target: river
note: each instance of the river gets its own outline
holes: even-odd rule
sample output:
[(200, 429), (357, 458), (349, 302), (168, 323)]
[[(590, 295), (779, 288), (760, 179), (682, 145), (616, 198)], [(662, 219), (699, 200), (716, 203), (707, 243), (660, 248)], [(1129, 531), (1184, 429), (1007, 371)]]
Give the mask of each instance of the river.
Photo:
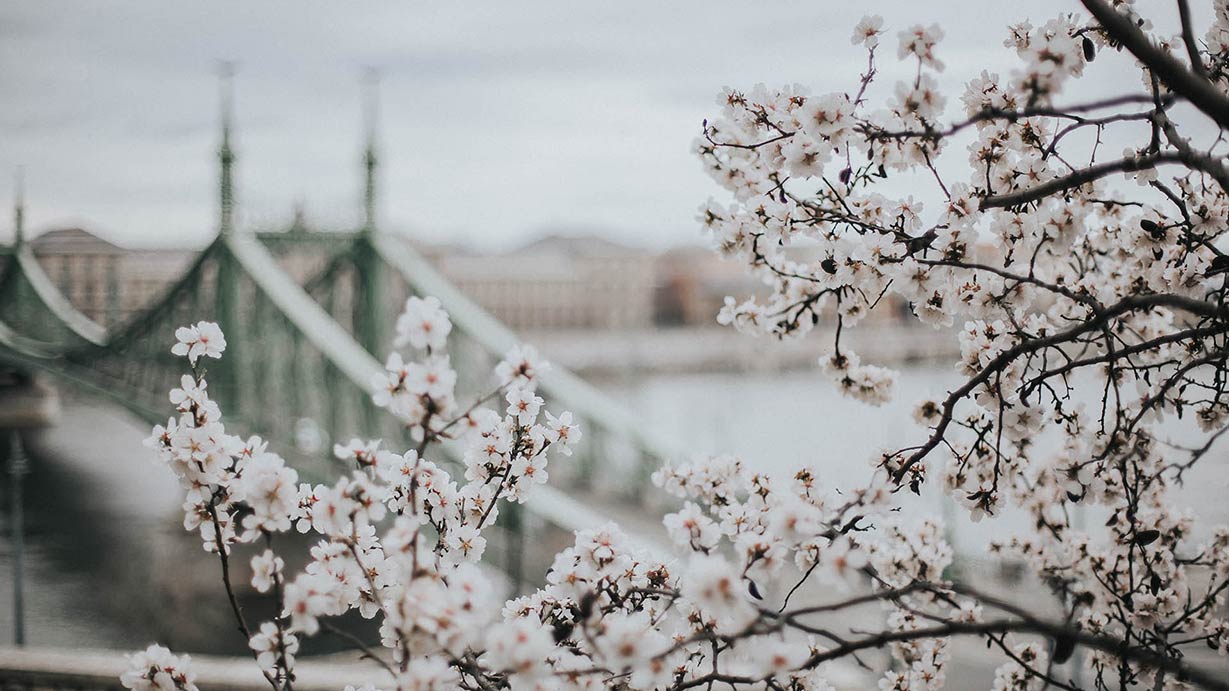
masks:
[[(226, 613), (219, 589), (212, 586), (218, 567), (177, 524), (178, 497), (175, 483), (140, 443), (146, 431), (126, 414), (90, 400), (68, 398), (61, 425), (28, 435), (32, 472), (26, 483), (27, 543), (27, 640), (33, 646), (133, 649), (156, 639), (201, 652), (243, 652), (225, 618), (193, 618), (187, 613), (207, 609)], [(669, 375), (601, 382), (602, 387), (638, 411), (649, 424), (701, 451), (735, 453), (753, 467), (780, 474), (807, 463), (818, 470), (824, 482), (839, 488), (864, 482), (871, 472), (870, 460), (879, 449), (906, 446), (924, 434), (909, 415), (918, 398), (940, 396), (955, 379), (954, 373), (918, 366), (902, 373), (895, 401), (877, 409), (843, 399), (828, 381), (816, 372)], [(1216, 522), (1229, 521), (1229, 476), (1223, 470), (1227, 452), (1211, 453), (1189, 482), (1182, 499)], [(973, 525), (965, 521), (951, 536), (960, 551), (975, 556), (992, 536), (1001, 536), (1020, 522), (1010, 516)], [(0, 641), (7, 641), (11, 627), (10, 588), (11, 550), (6, 503), (0, 513), (0, 598)], [(953, 511), (948, 501), (937, 496), (933, 481), (920, 498), (902, 496), (910, 511), (940, 515)], [(3, 474), (4, 498), (7, 503), (9, 477)]]

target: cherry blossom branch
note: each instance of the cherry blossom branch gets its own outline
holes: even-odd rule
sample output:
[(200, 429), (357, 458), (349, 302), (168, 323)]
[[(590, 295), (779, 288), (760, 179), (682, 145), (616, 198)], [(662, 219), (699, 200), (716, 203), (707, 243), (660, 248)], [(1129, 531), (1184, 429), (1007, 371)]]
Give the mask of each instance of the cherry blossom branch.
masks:
[(939, 140), (947, 138), (975, 125), (994, 120), (1005, 120), (1011, 122), (1037, 117), (1051, 117), (1074, 120), (1073, 126), (1092, 124), (1105, 124), (1124, 117), (1147, 116), (1148, 112), (1138, 114), (1114, 115), (1104, 119), (1086, 119), (1076, 114), (1127, 105), (1149, 105), (1153, 103), (1153, 96), (1144, 94), (1129, 94), (1085, 103), (1058, 107), (1037, 105), (1021, 108), (983, 108), (969, 118), (950, 124), (945, 129), (905, 130), (884, 130), (864, 124), (860, 126), (860, 132), (873, 140), (884, 139), (922, 138)]
[(1113, 8), (1103, 0), (1081, 0), (1083, 5), (1114, 40), (1120, 43), (1148, 68), (1154, 71), (1169, 88), (1184, 97), (1222, 128), (1229, 128), (1229, 98), (1207, 80), (1183, 65), (1153, 44), (1151, 40), (1129, 17)]
[[(221, 566), (223, 585), (233, 614), (236, 620), (239, 631), (243, 634), (245, 641), (252, 639), (252, 634), (234, 591), (231, 581), (228, 554), (228, 548), (224, 540), (217, 511), (213, 499), (207, 504), (209, 516), (213, 524), (217, 549)], [(261, 673), (274, 691), (281, 691), (273, 675), (262, 668)], [(256, 652), (252, 651), (253, 658), (256, 659)]]
[[(817, 653), (807, 660), (806, 666), (810, 667), (846, 656), (856, 651), (879, 648), (893, 642), (967, 635), (983, 636), (988, 634), (1031, 633), (1074, 640), (1078, 644), (1154, 668), (1175, 673), (1180, 677), (1212, 691), (1229, 691), (1229, 682), (1220, 675), (1147, 650), (1129, 646), (1117, 639), (1085, 633), (1066, 626), (1058, 625), (1036, 619), (1017, 619), (982, 622), (951, 622), (927, 628), (898, 631), (886, 631)], [(724, 676), (712, 680), (733, 683), (754, 683), (754, 679), (744, 677)], [(699, 677), (674, 688), (683, 689), (708, 683), (711, 678)]]
[(1068, 342), (1091, 330), (1102, 328), (1110, 319), (1129, 312), (1161, 306), (1177, 308), (1204, 316), (1226, 318), (1229, 314), (1222, 309), (1201, 301), (1174, 295), (1156, 294), (1126, 297), (1114, 305), (1099, 311), (1091, 319), (1048, 337), (1025, 340), (1000, 354), (987, 363), (979, 372), (946, 397), (942, 404), (942, 415), (928, 439), (909, 456), (892, 475), (899, 484), (913, 466), (938, 446), (951, 422), (956, 404), (1021, 356)]
[(361, 652), (360, 659), (369, 659), (378, 665), (392, 677), (396, 678), (396, 672), (392, 666), (371, 649), (362, 639), (352, 633), (341, 628), (326, 620), (322, 620), (320, 624), (322, 629), (344, 639)]
[(1188, 0), (1177, 0), (1183, 41), (1187, 51), (1191, 69), (1198, 76), (1207, 79), (1207, 74), (1194, 34), (1191, 15)]
[(1013, 207), (1041, 200), (1086, 184), (1113, 174), (1149, 170), (1161, 164), (1184, 162), (1183, 156), (1175, 152), (1163, 152), (1153, 155), (1147, 155), (1124, 158), (1114, 161), (1096, 164), (1080, 169), (1070, 175), (1059, 177), (1036, 186), (1004, 194), (986, 196), (981, 203), (981, 209), (1004, 208)]

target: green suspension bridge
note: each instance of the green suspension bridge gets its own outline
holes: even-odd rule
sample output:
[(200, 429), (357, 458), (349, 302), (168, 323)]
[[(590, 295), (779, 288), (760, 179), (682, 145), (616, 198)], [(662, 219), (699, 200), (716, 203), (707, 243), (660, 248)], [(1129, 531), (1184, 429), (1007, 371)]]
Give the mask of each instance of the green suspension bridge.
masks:
[[(295, 227), (285, 232), (255, 233), (236, 229), (230, 80), (223, 85), (217, 236), (176, 282), (142, 312), (106, 330), (76, 310), (45, 273), (23, 237), (23, 207), (20, 198), (14, 209), (15, 243), (0, 250), (0, 367), (20, 376), (44, 373), (64, 387), (91, 393), (118, 404), (151, 425), (168, 418), (166, 394), (184, 372), (185, 362), (169, 353), (174, 327), (206, 319), (220, 323), (229, 344), (224, 359), (209, 363), (210, 392), (222, 407), (231, 431), (264, 436), (307, 479), (326, 482), (341, 471), (329, 452), (332, 443), (356, 437), (406, 441), (404, 427), (370, 400), (372, 382), (391, 343), (390, 323), (408, 295), (433, 295), (443, 303), (454, 323), (449, 348), (462, 401), (490, 388), (491, 368), (519, 339), (440, 274), (405, 239), (380, 230), (377, 221), (377, 170), (374, 89), (367, 110), (362, 226), (346, 232), (311, 232)], [(593, 528), (643, 499), (651, 472), (666, 459), (677, 456), (678, 448), (650, 434), (631, 413), (570, 372), (555, 367), (543, 377), (539, 391), (553, 409), (571, 410), (585, 430), (582, 445), (571, 460), (552, 464), (552, 484), (534, 493), (527, 504), (502, 513), (494, 558), (515, 582), (523, 582), (522, 561), (529, 545), (543, 546), (539, 531)]]

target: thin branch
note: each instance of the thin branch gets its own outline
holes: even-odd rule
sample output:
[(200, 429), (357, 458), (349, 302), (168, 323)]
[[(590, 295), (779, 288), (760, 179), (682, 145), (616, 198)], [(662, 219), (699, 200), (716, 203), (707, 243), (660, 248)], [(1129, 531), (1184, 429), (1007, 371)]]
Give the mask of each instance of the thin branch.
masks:
[(1147, 67), (1158, 75), (1165, 85), (1188, 100), (1197, 108), (1223, 128), (1229, 128), (1229, 98), (1214, 85), (1157, 47), (1145, 33), (1127, 16), (1119, 12), (1103, 0), (1080, 0), (1113, 40), (1120, 43)]
[(1201, 77), (1206, 78), (1207, 74), (1195, 39), (1188, 0), (1177, 0), (1183, 39), (1193, 71)]
[(1011, 207), (1036, 201), (1083, 185), (1116, 173), (1150, 170), (1160, 164), (1185, 162), (1183, 158), (1178, 152), (1163, 152), (1154, 155), (1136, 156), (1088, 166), (1069, 175), (1054, 179), (1033, 187), (999, 195), (986, 196), (981, 203), (982, 209)]
[(361, 658), (370, 659), (381, 667), (393, 677), (396, 678), (396, 673), (393, 668), (389, 664), (370, 649), (370, 647), (355, 635), (325, 620), (321, 620), (320, 623), (321, 628), (346, 640), (362, 653)]
[[(223, 582), (228, 600), (239, 629), (244, 636), (246, 642), (251, 640), (252, 634), (244, 616), (231, 582), (227, 547), (224, 541), (216, 508), (213, 499), (207, 505), (207, 509), (214, 526), (215, 538), (221, 565)], [(262, 667), (261, 672), (274, 691), (281, 691), (274, 677)], [(257, 653), (252, 651), (253, 658), (257, 658)]]

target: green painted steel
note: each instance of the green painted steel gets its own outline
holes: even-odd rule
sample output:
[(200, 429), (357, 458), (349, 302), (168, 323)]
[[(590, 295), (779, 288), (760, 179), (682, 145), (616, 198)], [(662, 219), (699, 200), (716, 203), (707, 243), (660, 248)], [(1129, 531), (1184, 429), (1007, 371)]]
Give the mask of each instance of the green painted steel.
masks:
[(22, 247), (24, 240), (24, 214), (25, 210), (24, 199), (24, 170), (19, 167), (16, 172), (14, 190), (13, 229), (13, 238), (12, 247), (17, 248)]
[[(163, 299), (104, 339), (50, 339), (32, 324), (60, 324), (59, 333), (70, 333), (59, 314), (38, 302), (32, 308), (44, 311), (38, 319), (0, 320), (0, 357), (12, 368), (45, 370), (70, 384), (116, 401), (149, 422), (164, 422), (170, 411), (165, 395), (186, 370), (186, 362), (170, 353), (175, 327), (204, 319), (220, 322), (227, 334), (228, 350), (222, 361), (204, 360), (212, 394), (222, 407), (229, 423), (238, 433), (264, 433), (313, 477), (324, 478), (335, 473), (327, 444), (319, 444), (308, 453), (298, 449), (293, 425), (301, 420), (324, 420), (331, 409), (365, 409), (363, 416), (379, 413), (369, 397), (372, 378), (383, 369), (280, 268), (268, 251), (253, 238), (233, 234), (218, 238)], [(317, 374), (312, 382), (273, 375), (279, 363), (298, 350), (294, 370), (301, 379), (330, 367), (342, 375), (327, 388)], [(346, 439), (362, 432), (342, 416), (335, 427), (320, 426), (324, 440)], [(6, 272), (18, 284), (26, 284), (23, 263), (16, 273)], [(280, 428), (268, 431), (261, 422)], [(0, 305), (8, 303), (8, 290)], [(268, 415), (275, 410), (286, 417)]]
[(24, 325), (24, 335), (35, 340), (54, 350), (64, 350), (88, 344), (100, 345), (106, 341), (104, 329), (76, 309), (60, 291), (38, 262), (28, 244), (23, 243), (11, 248), (7, 254), (5, 271), (0, 281), (0, 319), (10, 324)]
[[(230, 271), (228, 282), (236, 286), (232, 295), (243, 295), (243, 308), (233, 317), (241, 322), (227, 332), (228, 344), (237, 340), (252, 348), (262, 343), (272, 351), (250, 351), (233, 374), (241, 382), (282, 380), (273, 386), (256, 387), (251, 395), (254, 403), (237, 413), (231, 408), (223, 407), (228, 426), (242, 434), (263, 433), (308, 479), (323, 480), (339, 472), (330, 457), (330, 443), (363, 435), (361, 416), (350, 414), (356, 411), (384, 421), (381, 434), (393, 440), (403, 434), (399, 425), (370, 402), (371, 381), (383, 367), (318, 303), (281, 270), (276, 258), (254, 237), (236, 234), (216, 239), (161, 300), (114, 331), (103, 343), (79, 343), (70, 348), (29, 337), (6, 320), (0, 320), (0, 361), (11, 367), (49, 372), (65, 384), (116, 402), (149, 423), (165, 422), (170, 410), (164, 393), (178, 383), (187, 363), (170, 353), (173, 328), (203, 319), (217, 321), (227, 298), (219, 300), (218, 275)], [(541, 487), (523, 508), (542, 524), (567, 530), (592, 529), (606, 524), (608, 517), (552, 487)], [(309, 451), (300, 450), (290, 424), (303, 420), (316, 422), (326, 443)], [(278, 431), (263, 429), (251, 421), (251, 407), (275, 409), (284, 423)], [(292, 357), (294, 366), (277, 370), (292, 373), (288, 379), (261, 374), (249, 364), (256, 360), (269, 369), (285, 357)], [(205, 360), (212, 389), (223, 385), (216, 370), (232, 358), (231, 346), (221, 361)], [(262, 323), (248, 321), (257, 310), (273, 315)], [(60, 317), (48, 311), (43, 318), (53, 322)], [(448, 454), (456, 461), (457, 450), (449, 447)], [(320, 374), (333, 371), (332, 379)]]
[(353, 286), (355, 307), (353, 317), (354, 333), (359, 342), (368, 353), (379, 354), (389, 347), (388, 335), (391, 331), (388, 327), (388, 323), (391, 319), (392, 307), (383, 301), (385, 294), (383, 277), (384, 269), (383, 263), (371, 243), (366, 241), (357, 241), (351, 251), (355, 269)]
[(222, 133), (218, 151), (219, 163), (219, 232), (224, 235), (229, 234), (234, 231), (234, 212), (235, 204), (233, 171), (235, 160), (235, 156), (232, 146), (232, 140), (234, 100), (233, 80), (234, 68), (231, 63), (225, 63), (221, 66), (220, 95), (220, 116)]
[(377, 218), (377, 173), (378, 159), (376, 151), (376, 133), (379, 116), (379, 82), (378, 73), (372, 71), (367, 74), (366, 83), (364, 123), (366, 132), (363, 159), (364, 176), (363, 199), (363, 232), (374, 233), (378, 227)]

